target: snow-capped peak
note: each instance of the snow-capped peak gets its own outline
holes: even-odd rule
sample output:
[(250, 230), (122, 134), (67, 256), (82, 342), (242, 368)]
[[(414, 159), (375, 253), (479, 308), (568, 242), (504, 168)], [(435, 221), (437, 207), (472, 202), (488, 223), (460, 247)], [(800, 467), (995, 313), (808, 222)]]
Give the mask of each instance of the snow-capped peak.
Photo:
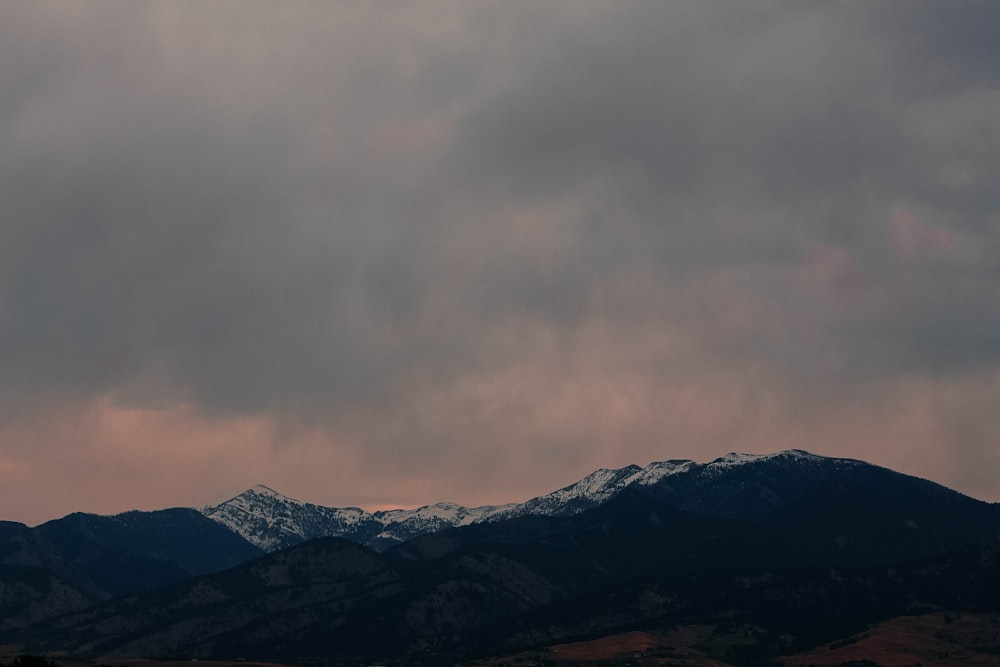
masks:
[(371, 513), (355, 507), (339, 508), (316, 505), (292, 499), (261, 483), (221, 503), (200, 508), (204, 515), (227, 526), (261, 548), (272, 550), (320, 536), (343, 536), (377, 548), (445, 528), (492, 522), (528, 515), (566, 516), (578, 513), (609, 501), (631, 485), (654, 486), (670, 476), (707, 473), (715, 477), (737, 467), (772, 460), (788, 460), (818, 462), (830, 459), (801, 450), (789, 450), (770, 454), (730, 453), (705, 464), (679, 459), (654, 462), (642, 467), (631, 465), (620, 468), (601, 468), (575, 482), (550, 493), (533, 498), (523, 503), (469, 508), (447, 501), (411, 509), (383, 510)]
[(290, 503), (303, 504), (299, 501), (284, 495), (277, 491), (261, 483), (258, 483), (251, 487), (237, 493), (230, 492), (230, 494), (222, 495), (220, 500), (216, 502), (211, 502), (196, 509), (209, 516), (220, 508), (232, 505), (242, 505), (254, 499), (263, 497)]
[(221, 503), (200, 508), (202, 514), (226, 526), (260, 548), (267, 550), (276, 550), (304, 540), (334, 534), (344, 534), (371, 519), (371, 515), (363, 510), (355, 507), (333, 508), (305, 503), (288, 497), (262, 484), (258, 484)]
[(251, 492), (255, 494), (286, 500), (300, 502), (282, 494), (263, 484), (257, 483), (244, 493)]

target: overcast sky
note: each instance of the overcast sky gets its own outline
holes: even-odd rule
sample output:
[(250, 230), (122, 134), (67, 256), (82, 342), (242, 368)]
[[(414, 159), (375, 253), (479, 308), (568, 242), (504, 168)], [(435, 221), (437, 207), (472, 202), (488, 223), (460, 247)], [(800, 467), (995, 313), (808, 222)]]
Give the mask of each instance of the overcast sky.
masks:
[(217, 2), (13, 2), (0, 4), (0, 518), (36, 523), (77, 510), (105, 513), (201, 503), (260, 482), (305, 501), (376, 508), (450, 500), (468, 505), (519, 500), (560, 487), (599, 467), (794, 448), (863, 459), (933, 479), (980, 498), (1000, 501), (1000, 53), (998, 2), (653, 2), (607, 1)]

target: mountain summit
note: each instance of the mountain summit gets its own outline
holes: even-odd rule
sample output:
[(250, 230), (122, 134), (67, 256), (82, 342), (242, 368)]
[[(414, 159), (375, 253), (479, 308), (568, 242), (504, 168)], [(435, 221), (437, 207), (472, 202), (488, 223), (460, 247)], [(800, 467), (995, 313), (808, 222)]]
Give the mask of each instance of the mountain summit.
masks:
[(262, 484), (258, 484), (243, 492), (219, 504), (198, 508), (203, 515), (223, 525), (264, 551), (273, 551), (318, 537), (356, 533), (370, 523), (370, 514), (357, 507), (334, 508), (302, 502), (288, 497)]

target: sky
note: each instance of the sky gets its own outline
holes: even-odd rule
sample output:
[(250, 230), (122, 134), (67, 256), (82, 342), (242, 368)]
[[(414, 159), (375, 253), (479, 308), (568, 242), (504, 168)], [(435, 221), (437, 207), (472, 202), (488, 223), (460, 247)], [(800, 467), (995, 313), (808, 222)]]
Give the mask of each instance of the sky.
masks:
[(35, 524), (76, 510), (104, 513), (201, 504), (260, 482), (302, 500), (337, 506), (408, 507), (444, 500), (471, 505), (522, 500), (570, 483), (594, 469), (676, 458), (706, 461), (731, 451), (764, 453), (790, 448), (863, 459), (942, 483), (984, 500), (1000, 498), (1000, 54), (1000, 3), (985, 1), (706, 2), (506, 0), (386, 2), (128, 1), (0, 2), (0, 518)]

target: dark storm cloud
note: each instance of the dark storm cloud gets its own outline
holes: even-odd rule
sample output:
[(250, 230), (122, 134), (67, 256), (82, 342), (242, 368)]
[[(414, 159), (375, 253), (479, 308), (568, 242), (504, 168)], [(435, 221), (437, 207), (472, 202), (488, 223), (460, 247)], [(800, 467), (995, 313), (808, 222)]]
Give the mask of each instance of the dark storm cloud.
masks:
[[(222, 419), (266, 415), (295, 433), (319, 427), (388, 471), (428, 471), (462, 451), (503, 468), (504, 458), (611, 464), (607, 456), (662, 458), (736, 448), (767, 449), (823, 410), (865, 423), (892, 420), (917, 390), (880, 397), (872, 387), (925, 381), (995, 397), (1000, 345), (998, 195), (1000, 91), (994, 3), (421, 3), (403, 7), (363, 3), (127, 3), (5, 5), (0, 10), (0, 417), (6, 420), (96, 396), (118, 406), (156, 408), (180, 404)], [(984, 447), (991, 415), (950, 399), (933, 403), (949, 425), (975, 417), (978, 427), (942, 431), (942, 446)], [(870, 415), (855, 404), (860, 395), (885, 408)], [(840, 433), (870, 443), (873, 429)]]
[[(992, 282), (996, 255), (963, 252), (957, 239), (931, 247), (917, 238), (936, 228), (970, 234), (960, 241), (972, 247), (995, 244), (997, 197), (989, 176), (995, 169), (996, 89), (991, 83), (997, 52), (981, 39), (985, 7), (966, 5), (945, 17), (931, 8), (897, 4), (874, 11), (862, 5), (797, 4), (745, 6), (637, 5), (614, 15), (515, 17), (508, 33), (509, 75), (465, 120), (455, 159), (470, 164), (471, 187), (525, 197), (593, 195), (586, 227), (586, 269), (649, 261), (669, 288), (674, 271), (697, 273), (719, 265), (760, 264), (778, 267), (807, 257), (818, 247), (834, 247), (852, 262), (855, 286), (892, 300), (907, 292), (895, 311), (841, 323), (910, 351), (908, 365), (929, 354), (935, 364), (977, 350), (940, 339), (931, 329), (948, 327), (958, 339), (965, 333), (989, 331), (982, 306), (993, 292), (969, 277), (977, 274)], [(941, 320), (944, 294), (960, 284), (964, 295)], [(792, 302), (785, 310), (791, 332), (802, 315)], [(855, 363), (864, 366), (866, 344), (859, 343)], [(555, 38), (535, 41), (529, 25)], [(954, 260), (927, 261), (934, 254), (954, 255)], [(899, 209), (921, 208), (924, 220)], [(993, 361), (995, 352), (981, 348), (985, 361)]]
[[(410, 278), (415, 220), (401, 220), (404, 212), (419, 216), (417, 195), (392, 182), (399, 175), (376, 168), (389, 159), (366, 155), (394, 99), (377, 91), (393, 73), (367, 70), (363, 55), (357, 75), (341, 60), (351, 47), (327, 47), (346, 35), (309, 26), (309, 17), (255, 9), (259, 22), (216, 37), (228, 12), (190, 7), (103, 5), (114, 20), (107, 24), (77, 5), (86, 18), (83, 35), (55, 6), (34, 20), (46, 26), (55, 56), (37, 45), (18, 20), (6, 21), (5, 45), (21, 72), (35, 73), (35, 80), (13, 85), (20, 94), (5, 126), (4, 233), (6, 382), (18, 388), (37, 383), (42, 391), (69, 387), (89, 391), (138, 391), (137, 400), (192, 398), (223, 407), (255, 409), (343, 384), (361, 392), (375, 355), (364, 349), (378, 333), (364, 330), (366, 318), (391, 319), (390, 309), (421, 286)], [(295, 44), (299, 29), (305, 30), (303, 50)], [(274, 33), (275, 47), (258, 41)]]

